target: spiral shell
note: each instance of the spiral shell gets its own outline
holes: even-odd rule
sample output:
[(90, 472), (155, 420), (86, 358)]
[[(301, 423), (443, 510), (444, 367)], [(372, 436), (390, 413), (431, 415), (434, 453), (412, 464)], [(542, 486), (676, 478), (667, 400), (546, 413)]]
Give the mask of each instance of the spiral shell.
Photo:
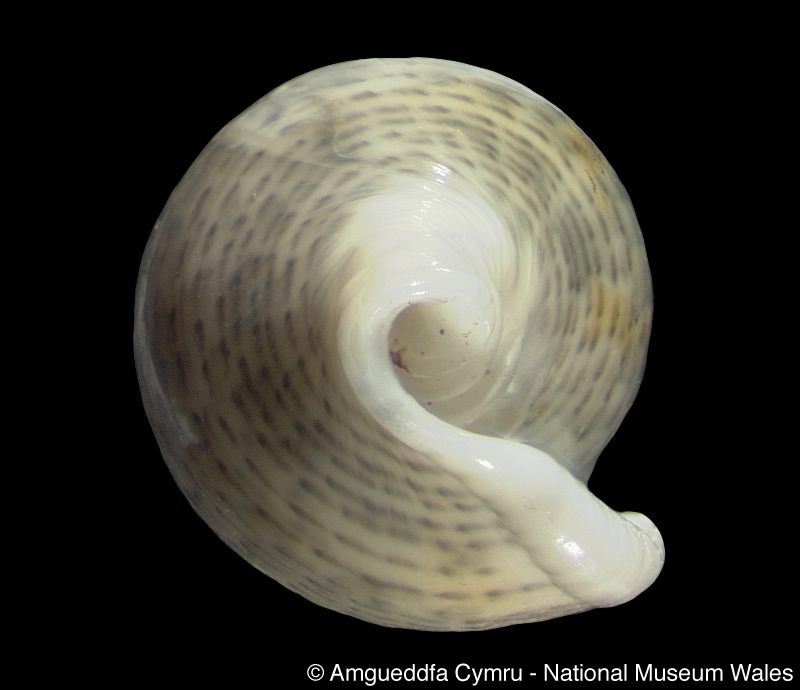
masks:
[(226, 126), (205, 148), (173, 193), (156, 224), (142, 262), (135, 310), (135, 357), (145, 408), (170, 472), (196, 511), (233, 550), (281, 584), (323, 606), (381, 625), (436, 630), (473, 630), (536, 621), (627, 601), (652, 584), (663, 564), (663, 543), (655, 526), (641, 514), (613, 512), (585, 487), (596, 460), (632, 403), (643, 374), (652, 313), (652, 291), (643, 241), (628, 195), (603, 156), (577, 126), (557, 108), (514, 81), (475, 67), (434, 59), (376, 59), (340, 64), (314, 71), (280, 86)]

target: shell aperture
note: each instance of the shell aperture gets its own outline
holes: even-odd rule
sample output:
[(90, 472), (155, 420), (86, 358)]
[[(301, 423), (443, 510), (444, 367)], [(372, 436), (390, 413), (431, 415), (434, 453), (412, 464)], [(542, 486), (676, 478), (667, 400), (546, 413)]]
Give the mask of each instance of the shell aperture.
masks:
[(665, 553), (657, 528), (643, 515), (611, 511), (585, 487), (598, 456), (634, 400), (643, 373), (652, 314), (652, 294), (644, 244), (629, 197), (602, 154), (567, 116), (525, 87), (486, 70), (439, 59), (360, 60), (316, 70), (280, 86), (227, 125), (205, 148), (173, 193), (153, 231), (140, 269), (133, 340), (144, 406), (170, 471), (196, 511), (232, 549), (272, 578), (320, 605), (382, 625), (434, 630), (475, 630), (540, 620), (628, 601), (654, 582)]

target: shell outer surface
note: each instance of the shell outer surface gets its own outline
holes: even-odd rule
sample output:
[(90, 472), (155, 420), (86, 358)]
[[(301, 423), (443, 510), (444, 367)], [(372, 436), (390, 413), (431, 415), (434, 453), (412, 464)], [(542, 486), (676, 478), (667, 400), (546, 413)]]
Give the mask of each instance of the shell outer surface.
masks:
[(611, 511), (585, 485), (598, 456), (631, 406), (643, 374), (652, 315), (652, 289), (643, 240), (628, 194), (602, 154), (565, 114), (532, 91), (498, 74), (459, 63), (421, 58), (362, 60), (323, 68), (284, 83), (217, 133), (180, 182), (155, 225), (141, 265), (135, 308), (134, 350), (144, 405), (167, 466), (194, 509), (233, 550), (278, 582), (322, 606), (381, 625), (432, 630), (476, 630), (537, 621), (628, 601), (651, 584), (664, 564), (661, 534), (644, 515)]

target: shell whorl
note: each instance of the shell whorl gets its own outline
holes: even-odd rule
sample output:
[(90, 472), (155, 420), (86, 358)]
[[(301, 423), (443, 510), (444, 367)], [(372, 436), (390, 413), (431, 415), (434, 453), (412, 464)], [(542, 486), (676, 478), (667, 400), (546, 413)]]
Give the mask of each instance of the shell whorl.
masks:
[(631, 405), (643, 374), (652, 313), (652, 292), (643, 241), (628, 195), (604, 157), (568, 116), (528, 89), (495, 73), (458, 63), (428, 59), (364, 60), (323, 68), (280, 86), (227, 125), (205, 148), (173, 193), (154, 229), (140, 268), (133, 342), (145, 408), (170, 471), (194, 508), (225, 542), (261, 571), (316, 603), (382, 625), (436, 630), (489, 628), (540, 620), (629, 600), (653, 583), (665, 557), (660, 534), (644, 515), (613, 512), (587, 490), (586, 482), (599, 455)]

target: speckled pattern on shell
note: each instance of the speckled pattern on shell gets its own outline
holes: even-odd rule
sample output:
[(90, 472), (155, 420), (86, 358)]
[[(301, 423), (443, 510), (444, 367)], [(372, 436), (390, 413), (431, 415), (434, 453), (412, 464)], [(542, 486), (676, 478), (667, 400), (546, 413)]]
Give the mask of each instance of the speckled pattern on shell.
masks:
[[(321, 605), (384, 625), (426, 629), (480, 629), (555, 617), (595, 606), (529, 544), (504, 505), (493, 505), (466, 466), (461, 474), (427, 446), (399, 437), (359, 395), (343, 362), (341, 315), (366, 299), (379, 276), (368, 264), (380, 250), (363, 240), (361, 206), (411, 184), (478, 199), (494, 212), (506, 234), (496, 254), (458, 260), (479, 263), (503, 302), (479, 377), (451, 393), (444, 384), (435, 397), (415, 390), (413, 343), (386, 342), (386, 359), (421, 408), (459, 429), (533, 445), (567, 466), (576, 483), (585, 483), (601, 450), (624, 418), (640, 385), (651, 324), (652, 296), (644, 245), (627, 192), (591, 140), (557, 108), (508, 78), (444, 60), (364, 60), (317, 70), (285, 84), (246, 110), (211, 140), (171, 197), (157, 222), (142, 263), (136, 306), (135, 352), (145, 406), (168, 467), (195, 509), (236, 552), (286, 586)], [(470, 347), (463, 333), (438, 334), (453, 349)]]

